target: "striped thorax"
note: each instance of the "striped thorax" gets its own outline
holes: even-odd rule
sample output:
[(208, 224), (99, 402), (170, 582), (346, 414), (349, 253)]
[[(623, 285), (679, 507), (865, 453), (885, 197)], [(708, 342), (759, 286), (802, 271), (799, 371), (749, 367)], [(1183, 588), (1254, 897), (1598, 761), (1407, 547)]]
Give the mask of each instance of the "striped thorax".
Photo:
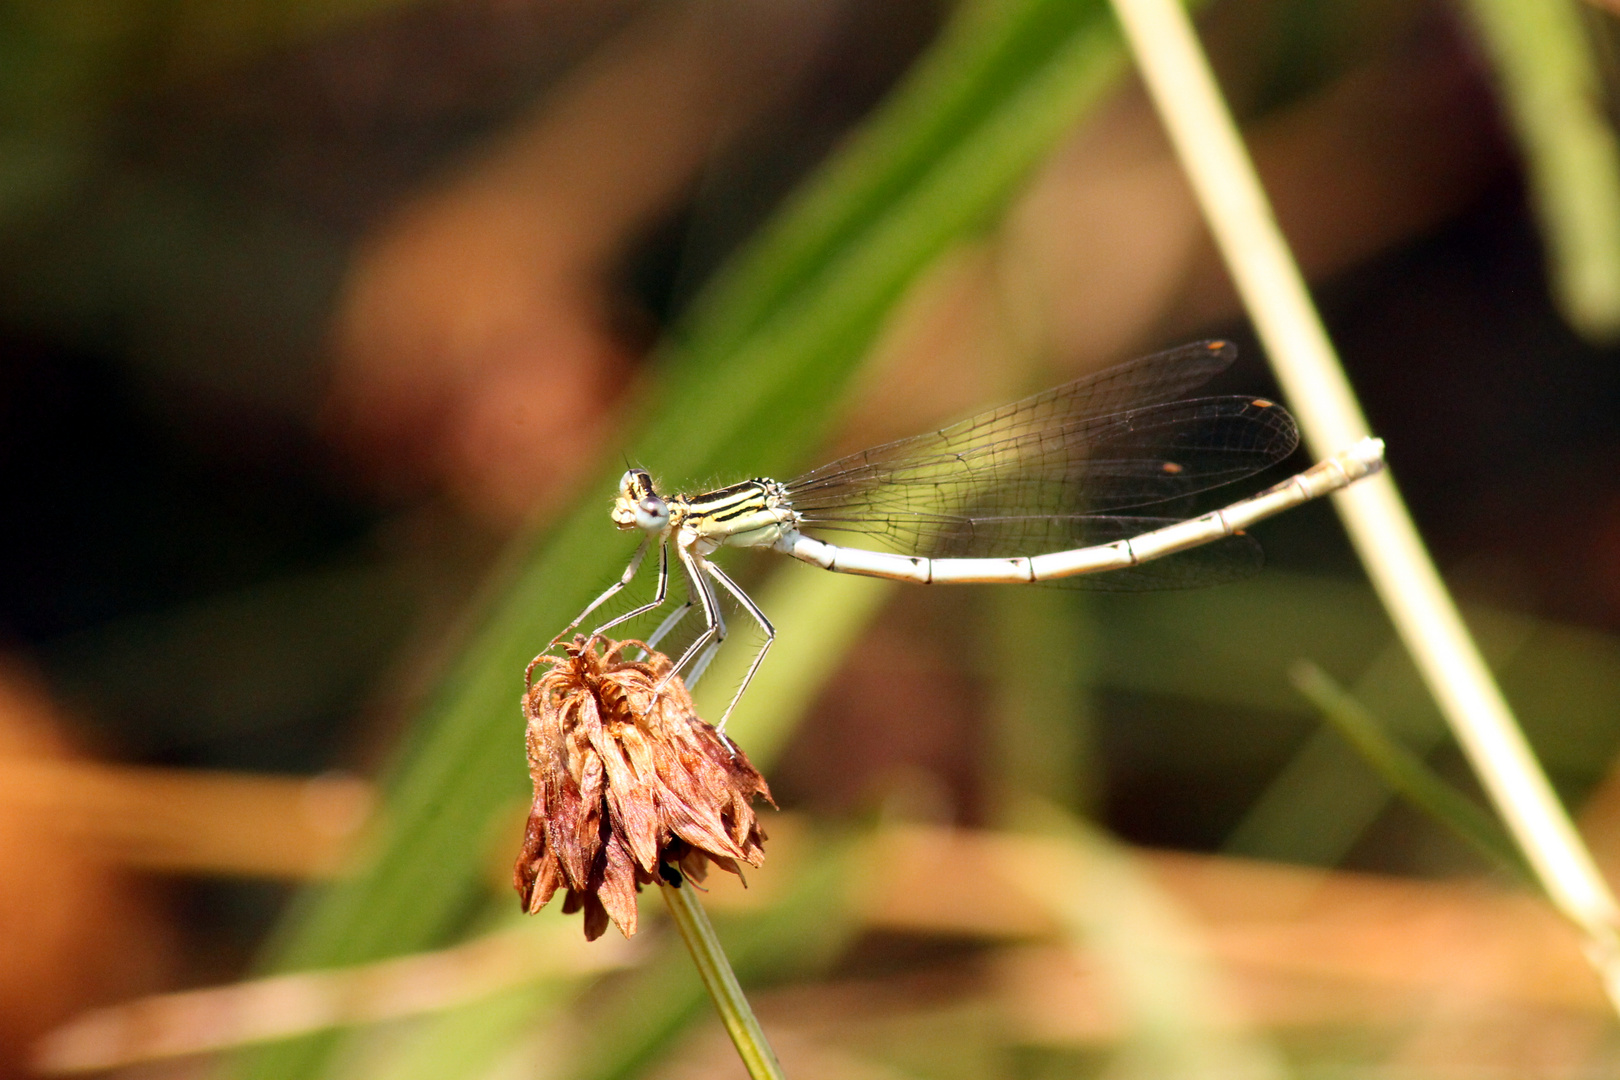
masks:
[(624, 474), (611, 516), (621, 530), (640, 529), (663, 540), (673, 536), (680, 547), (704, 558), (722, 546), (743, 547), (769, 547), (796, 528), (799, 519), (789, 504), (784, 484), (767, 478), (758, 478), (694, 496), (661, 496), (647, 471), (633, 468)]

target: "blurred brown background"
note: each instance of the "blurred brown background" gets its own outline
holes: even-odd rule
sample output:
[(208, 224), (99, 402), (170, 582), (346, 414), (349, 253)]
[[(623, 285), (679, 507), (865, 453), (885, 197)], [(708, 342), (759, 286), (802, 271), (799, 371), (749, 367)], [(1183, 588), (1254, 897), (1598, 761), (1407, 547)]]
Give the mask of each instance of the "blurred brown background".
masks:
[[(5, 492), (0, 679), (0, 813), (0, 1075), (19, 1075), (37, 1036), (88, 1005), (239, 976), (287, 894), (358, 822), (365, 786), (265, 791), (261, 818), (228, 792), (178, 850), (170, 832), (112, 818), (170, 797), (140, 784), (173, 773), (43, 774), (37, 768), (70, 761), (296, 776), (374, 773), (508, 541), (587, 498), (600, 462), (622, 449), (621, 415), (654, 343), (708, 278), (888, 91), (949, 15), (935, 2), (445, 0), (309, 5), (8, 0), (0, 6), (0, 411), (0, 489)], [(1579, 338), (1554, 311), (1519, 165), (1468, 20), (1452, 4), (1422, 0), (1218, 0), (1201, 23), (1264, 178), (1419, 523), (1461, 595), (1608, 650), (1620, 623), (1620, 382), (1614, 348)], [(1245, 355), (1214, 391), (1276, 392), (1149, 106), (1128, 81), (1032, 177), (1006, 216), (933, 268), (889, 324), (833, 445), (804, 448), (804, 462), (912, 431), (1143, 351), (1203, 336), (1232, 336)], [(996, 600), (916, 590), (885, 612), (770, 778), (784, 807), (835, 822), (889, 813), (938, 825), (998, 825), (994, 691), (976, 662)], [(1305, 719), (1116, 688), (1094, 696), (1047, 792), (1137, 845), (1216, 853), (1313, 729)], [(1340, 866), (1422, 879), (1481, 873), (1482, 863), (1437, 827), (1397, 804), (1354, 841)], [(1318, 505), (1264, 527), (1275, 573), (1356, 578), (1330, 510)], [(952, 971), (958, 955), (915, 928), (875, 931), (848, 962), (861, 975)], [(1601, 783), (1617, 730), (1585, 728), (1553, 776), (1577, 803)], [(313, 806), (280, 839), (232, 830)], [(1455, 752), (1440, 748), (1432, 763), (1467, 786)], [(1588, 12), (1593, 40), (1608, 41), (1610, 16)]]

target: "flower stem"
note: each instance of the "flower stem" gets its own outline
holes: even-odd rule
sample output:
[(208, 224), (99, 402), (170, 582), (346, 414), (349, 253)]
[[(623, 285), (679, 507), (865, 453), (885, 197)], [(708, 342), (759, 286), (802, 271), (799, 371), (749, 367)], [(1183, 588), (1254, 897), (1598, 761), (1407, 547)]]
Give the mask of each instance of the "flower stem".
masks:
[(700, 975), (743, 1062), (753, 1080), (785, 1080), (781, 1067), (758, 1022), (716, 937), (707, 915), (692, 889), (683, 878), (673, 874), (677, 883), (663, 882), (660, 887), (672, 917), (691, 953)]

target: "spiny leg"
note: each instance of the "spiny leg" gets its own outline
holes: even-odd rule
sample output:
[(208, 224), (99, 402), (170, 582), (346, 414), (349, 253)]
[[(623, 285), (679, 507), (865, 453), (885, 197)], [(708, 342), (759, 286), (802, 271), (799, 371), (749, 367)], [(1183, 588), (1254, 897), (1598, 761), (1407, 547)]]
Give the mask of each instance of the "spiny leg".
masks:
[(664, 620), (647, 640), (648, 647), (656, 649), (661, 640), (671, 632), (691, 611), (697, 604), (696, 598), (689, 598), (673, 611)]
[(765, 639), (747, 670), (738, 688), (716, 727), (718, 732), (723, 733), (726, 722), (760, 666), (776, 635), (774, 627), (762, 611), (742, 589), (714, 564), (705, 562), (704, 567), (739, 603), (754, 618), (765, 634)]
[[(650, 652), (656, 650), (660, 641), (677, 626), (696, 605), (696, 600), (689, 598), (666, 617), (646, 640), (646, 649), (639, 652), (639, 659), (645, 659)], [(695, 682), (695, 676), (689, 683)]]
[(645, 556), (652, 537), (649, 535), (644, 537), (619, 580), (610, 586), (594, 600), (549, 643), (542, 655), (558, 644), (568, 633), (576, 628), (596, 609), (627, 586), (634, 578)]
[[(652, 539), (650, 535), (644, 537), (619, 580), (610, 586), (594, 600), (532, 659), (525, 671), (525, 687), (532, 686), (532, 672), (550, 650), (558, 645), (567, 634), (578, 626), (596, 609), (627, 586), (634, 578), (643, 560)], [(665, 569), (666, 555), (661, 544), (660, 551), (660, 597), (662, 593), (663, 580), (667, 575)], [(597, 630), (591, 636), (601, 632)]]
[(693, 658), (712, 643), (717, 646), (727, 636), (724, 619), (712, 587), (700, 569), (710, 565), (702, 556), (693, 554), (686, 549), (677, 547), (677, 555), (686, 571), (691, 591), (702, 606), (706, 627), (692, 642), (655, 689), (655, 694), (661, 692), (670, 679), (688, 665)]
[(608, 630), (661, 606), (665, 601), (667, 595), (668, 575), (668, 552), (667, 543), (660, 541), (658, 546), (659, 556), (658, 574), (654, 596), (650, 601), (612, 619), (593, 630), (590, 636), (594, 638), (603, 634)]
[(691, 671), (686, 680), (687, 685), (689, 689), (695, 687), (719, 649), (721, 643), (717, 641), (711, 643), (708, 649), (693, 663)]
[(722, 625), (720, 635), (708, 645), (692, 664), (685, 679), (688, 687), (694, 687), (702, 676), (711, 662), (718, 653), (726, 635), (726, 628)]

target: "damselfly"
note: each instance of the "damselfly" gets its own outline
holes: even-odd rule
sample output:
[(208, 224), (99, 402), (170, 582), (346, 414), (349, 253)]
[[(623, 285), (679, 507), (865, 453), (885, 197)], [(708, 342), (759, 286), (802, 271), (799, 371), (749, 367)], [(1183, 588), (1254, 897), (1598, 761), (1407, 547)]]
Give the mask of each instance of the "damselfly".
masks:
[[(1125, 363), (947, 427), (849, 455), (785, 483), (761, 477), (700, 494), (663, 496), (645, 470), (631, 467), (624, 475), (610, 516), (618, 529), (645, 533), (624, 573), (555, 638), (548, 650), (633, 580), (650, 549), (657, 548), (658, 568), (653, 598), (592, 630), (593, 636), (661, 607), (668, 596), (670, 547), (689, 581), (688, 596), (646, 640), (655, 647), (696, 605), (705, 623), (673, 668), (695, 683), (727, 635), (716, 583), (759, 624), (765, 636), (720, 723), (722, 727), (773, 643), (775, 630), (763, 612), (709, 557), (721, 547), (767, 547), (827, 570), (923, 583), (1046, 583), (1132, 589), (1176, 587), (1235, 577), (1259, 565), (1258, 547), (1241, 531), (1254, 522), (1347, 486), (1383, 467), (1383, 441), (1368, 438), (1263, 491), (1195, 518), (1178, 512), (1197, 494), (1253, 474), (1287, 457), (1298, 443), (1297, 428), (1285, 409), (1263, 398), (1231, 396), (1176, 400), (1233, 363), (1235, 348), (1218, 341), (1198, 343)], [(803, 529), (869, 536), (888, 551), (834, 544), (805, 535)]]

